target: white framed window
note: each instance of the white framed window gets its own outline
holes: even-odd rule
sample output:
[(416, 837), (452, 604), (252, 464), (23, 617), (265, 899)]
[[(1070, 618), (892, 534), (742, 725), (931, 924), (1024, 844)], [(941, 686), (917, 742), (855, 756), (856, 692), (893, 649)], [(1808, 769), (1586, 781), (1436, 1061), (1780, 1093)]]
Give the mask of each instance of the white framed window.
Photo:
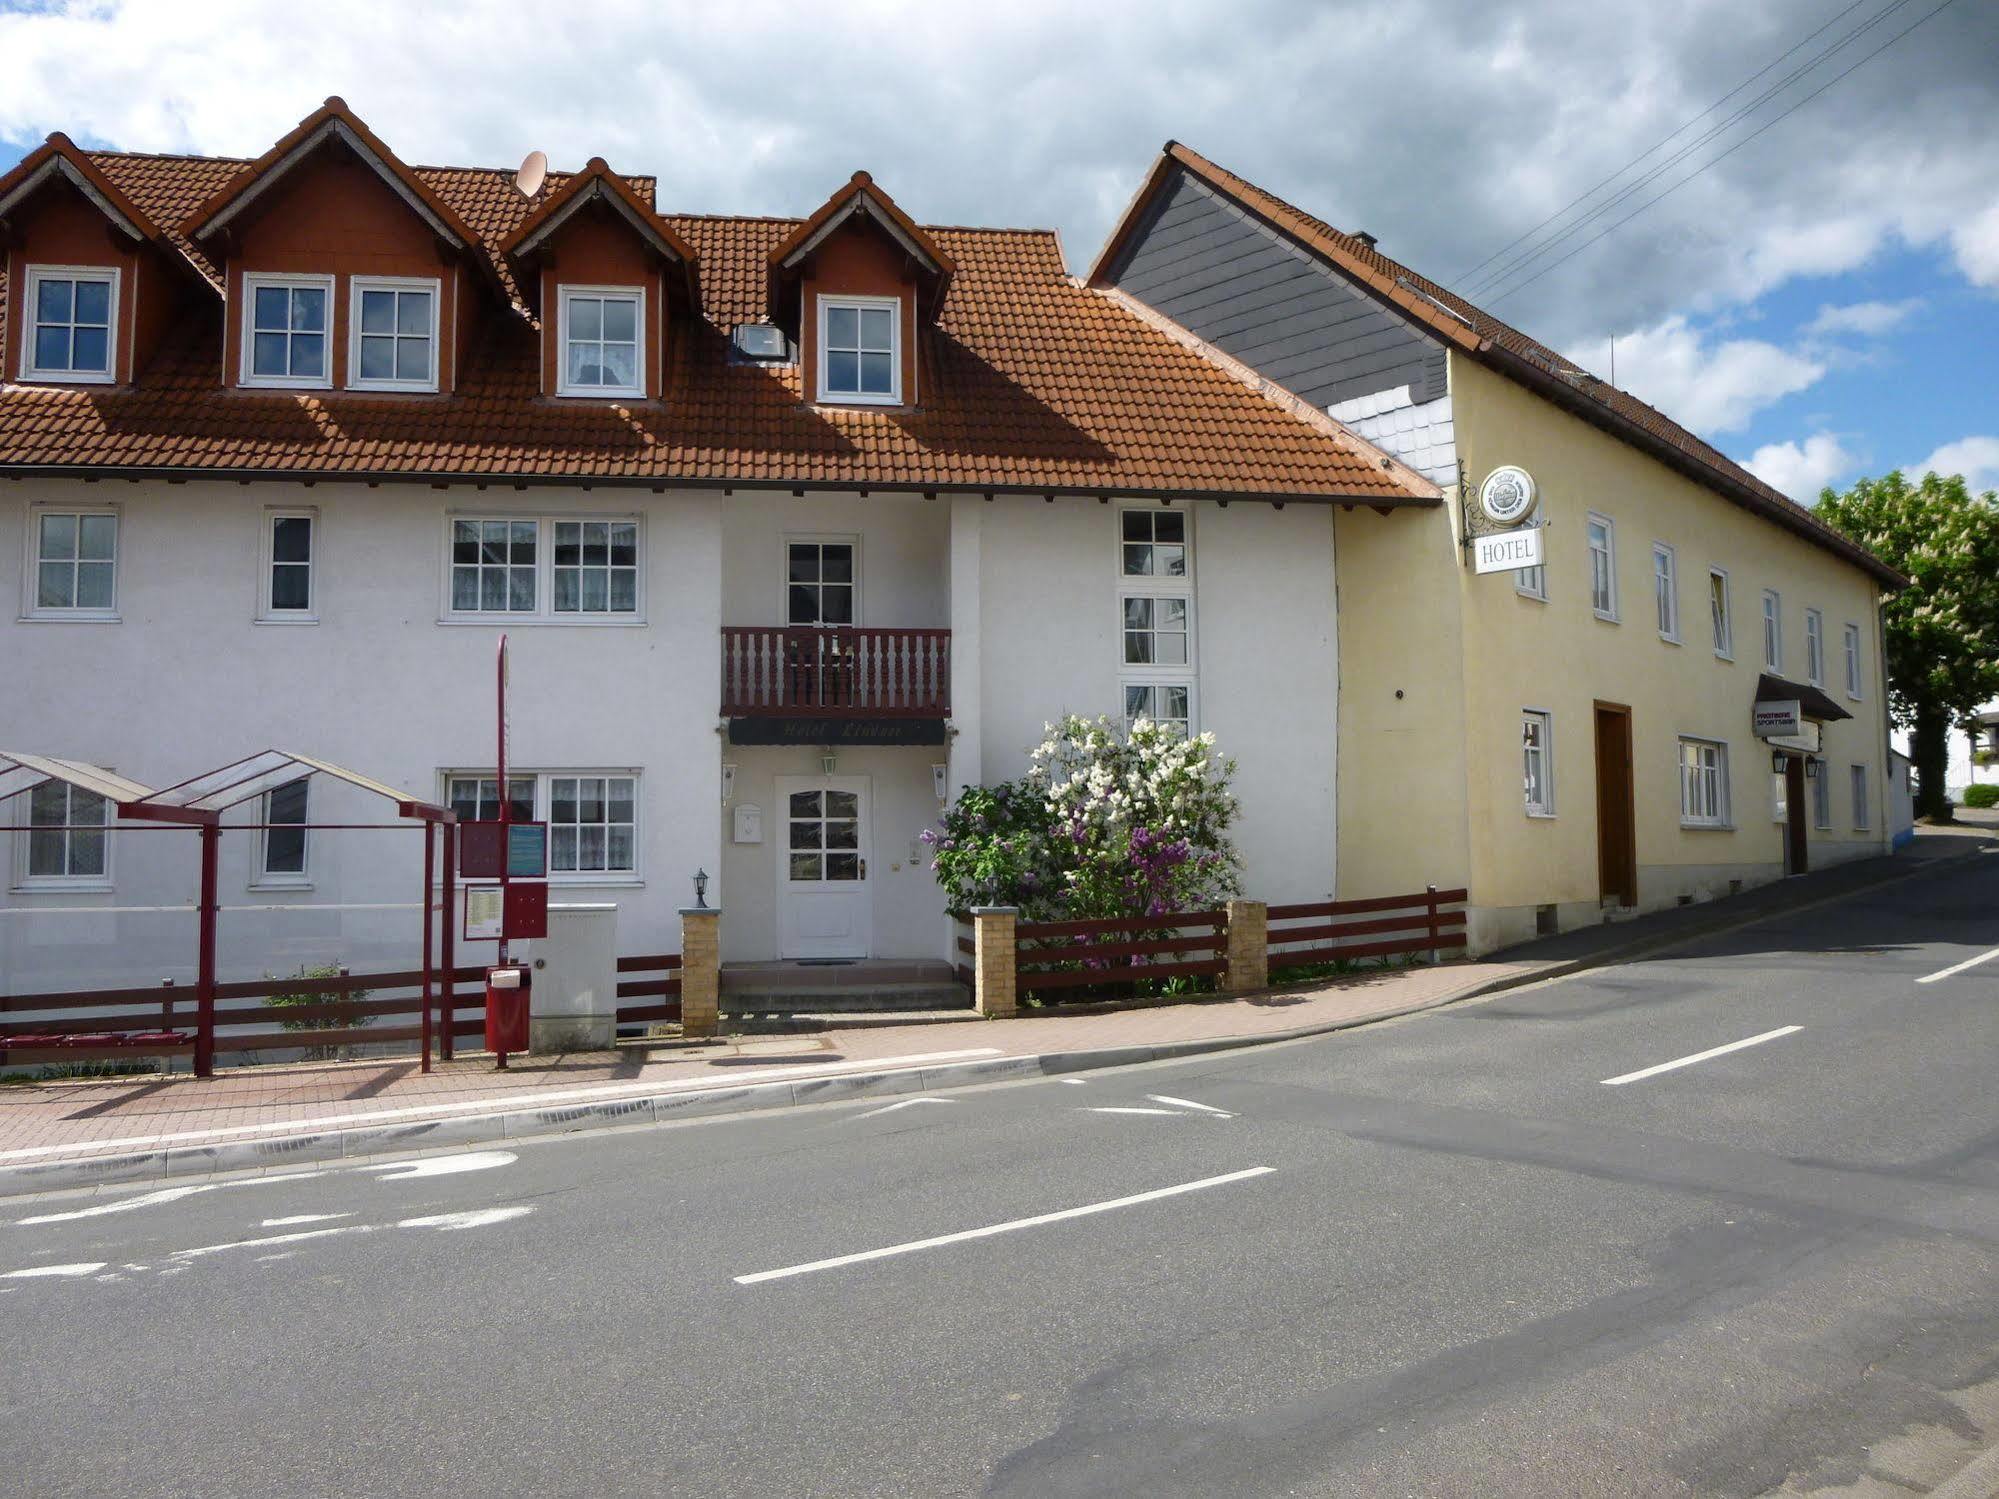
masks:
[(1192, 637), (1190, 631), (1190, 600), (1184, 595), (1159, 596), (1128, 593), (1121, 598), (1122, 658), (1125, 667), (1164, 667), (1185, 668), (1192, 666)]
[[(483, 774), (475, 773), (454, 774), (447, 777), (447, 804), (461, 821), (496, 821), (501, 816), (497, 776), (490, 771)], [(511, 821), (536, 822), (536, 778), (531, 775), (510, 775), (508, 779)]]
[(115, 378), (116, 336), (121, 275), (117, 268), (62, 266), (29, 266), (23, 305), (28, 326), (21, 341), (19, 376), (26, 381), (73, 383), (111, 383)]
[(1816, 770), (1816, 775), (1808, 775), (1812, 799), (1814, 827), (1822, 830), (1831, 828), (1832, 816), (1829, 765), (1821, 759), (1808, 763), (1808, 771)]
[[(639, 878), (637, 772), (626, 770), (563, 770), (526, 772), (508, 775), (511, 820), (548, 824), (549, 877), (567, 883), (634, 884)], [(499, 813), (498, 783), (491, 771), (464, 770), (446, 773), (447, 804), (464, 820), (497, 820)]]
[(240, 384), (250, 388), (331, 388), (331, 316), (334, 287), (333, 276), (274, 275), (244, 274)]
[(1849, 700), (1860, 701), (1863, 695), (1863, 682), (1861, 666), (1861, 634), (1859, 625), (1848, 622), (1843, 628), (1844, 662), (1846, 689)]
[(1727, 745), (1721, 742), (1682, 736), (1679, 741), (1679, 758), (1681, 801), (1681, 825), (1687, 827), (1725, 828), (1729, 826), (1729, 797)]
[(1144, 718), (1174, 730), (1183, 738), (1191, 735), (1194, 721), (1192, 683), (1182, 682), (1125, 682), (1123, 688), (1125, 729), (1128, 733), (1137, 720)]
[(1528, 709), (1522, 714), (1523, 780), (1525, 813), (1531, 817), (1553, 817), (1555, 812), (1552, 752), (1552, 716), (1548, 711)]
[(1724, 660), (1733, 660), (1732, 615), (1727, 571), (1719, 567), (1709, 567), (1709, 595), (1714, 654)]
[(1871, 824), (1868, 767), (1863, 764), (1852, 764), (1850, 768), (1851, 795), (1853, 812), (1853, 825), (1856, 830), (1867, 830)]
[(642, 531), (635, 517), (447, 515), (445, 537), (444, 618), (447, 622), (489, 619), (568, 624), (638, 624), (643, 603)]
[(1614, 532), (1614, 524), (1608, 517), (1592, 511), (1587, 518), (1587, 530), (1591, 603), (1594, 614), (1599, 618), (1615, 622), (1618, 618)]
[(434, 392), (439, 388), (439, 333), (441, 310), (441, 282), (434, 278), (356, 277), (350, 280), (348, 385), (352, 388), (389, 391)]
[(1658, 631), (1662, 639), (1677, 644), (1680, 640), (1680, 625), (1675, 551), (1670, 545), (1655, 543), (1653, 550), (1655, 598)]
[(859, 624), (859, 544), (852, 536), (786, 537), (784, 617), (788, 625), (804, 627), (841, 627)]
[(528, 519), (454, 517), (451, 522), (450, 563), (450, 608), (456, 613), (535, 614), (539, 604), (539, 521)]
[(1141, 716), (1166, 725), (1185, 735), (1194, 732), (1196, 652), (1193, 597), (1191, 516), (1183, 509), (1132, 505), (1118, 511), (1118, 640), (1123, 715), (1127, 730)]
[(1765, 669), (1774, 672), (1781, 672), (1783, 655), (1781, 597), (1775, 590), (1765, 589), (1762, 595), (1763, 647), (1763, 662)]
[(642, 398), (645, 390), (645, 290), (640, 287), (562, 286), (559, 292), (558, 346), (561, 360), (557, 389), (560, 396)]
[(1805, 616), (1805, 631), (1808, 679), (1813, 686), (1823, 687), (1825, 678), (1824, 626), (1822, 612), (1816, 609), (1807, 609)]
[(553, 608), (557, 614), (586, 615), (633, 614), (638, 608), (638, 530), (636, 521), (576, 520), (553, 520)]
[(260, 834), (258, 867), (255, 885), (302, 887), (308, 882), (308, 778), (303, 777), (272, 789), (261, 798), (263, 829)]
[(903, 400), (900, 348), (901, 300), (893, 297), (818, 297), (817, 366), (819, 398), (825, 402), (897, 405)]
[(30, 509), (28, 576), (34, 587), (27, 619), (111, 621), (116, 619), (119, 512), (110, 508), (80, 509), (35, 506)]
[(313, 511), (268, 511), (265, 516), (262, 543), (262, 560), (257, 619), (268, 622), (303, 623), (317, 622), (314, 573), (318, 518)]
[(36, 784), (26, 795), (28, 831), (20, 836), (17, 884), (24, 888), (47, 887), (107, 889), (111, 887), (108, 833), (109, 804), (97, 794), (54, 779)]
[(549, 867), (551, 874), (600, 872), (631, 873), (636, 869), (636, 779), (631, 776), (578, 776), (556, 775), (548, 778)]

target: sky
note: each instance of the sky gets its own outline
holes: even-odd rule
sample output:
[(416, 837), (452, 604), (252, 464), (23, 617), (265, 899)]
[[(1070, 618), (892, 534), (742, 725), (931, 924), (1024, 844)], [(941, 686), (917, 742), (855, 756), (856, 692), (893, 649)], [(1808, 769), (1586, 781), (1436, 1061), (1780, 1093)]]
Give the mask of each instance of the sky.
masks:
[(0, 1), (0, 52), (11, 59), (10, 87), (0, 96), (0, 159), (12, 160), (57, 128), (87, 147), (256, 155), (331, 94), (340, 94), (406, 162), (512, 166), (539, 148), (562, 170), (601, 154), (619, 171), (655, 174), (665, 210), (804, 215), (862, 167), (921, 222), (1056, 227), (1073, 271), (1084, 273), (1165, 140), (1173, 138), (1343, 229), (1373, 232), (1385, 251), (1608, 377), (1644, 397), (1799, 499), (1892, 468), (1963, 472), (1978, 490), (1999, 486), (1999, 0), (1398, 0), (1297, 4), (1283, 0), (952, 3), (594, 0), (588, 9), (482, 0), (341, 0), (335, 4), (152, 0)]

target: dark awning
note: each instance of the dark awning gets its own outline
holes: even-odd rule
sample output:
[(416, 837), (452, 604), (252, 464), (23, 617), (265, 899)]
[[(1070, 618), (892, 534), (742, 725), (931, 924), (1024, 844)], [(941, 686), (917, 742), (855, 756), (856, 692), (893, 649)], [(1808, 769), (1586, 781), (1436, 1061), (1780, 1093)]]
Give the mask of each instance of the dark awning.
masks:
[(1849, 719), (1852, 715), (1838, 704), (1820, 688), (1807, 683), (1794, 682), (1765, 672), (1759, 678), (1756, 696), (1757, 702), (1797, 700), (1802, 716), (1807, 719), (1830, 721)]

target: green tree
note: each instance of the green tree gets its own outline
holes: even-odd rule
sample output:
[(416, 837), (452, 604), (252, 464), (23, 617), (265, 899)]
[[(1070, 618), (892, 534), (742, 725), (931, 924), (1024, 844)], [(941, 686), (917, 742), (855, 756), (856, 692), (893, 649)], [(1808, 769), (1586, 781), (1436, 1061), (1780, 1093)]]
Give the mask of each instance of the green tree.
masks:
[(1945, 786), (1949, 733), (1963, 718), (1999, 692), (1999, 495), (1973, 495), (1963, 477), (1929, 473), (1914, 485), (1898, 470), (1877, 479), (1862, 478), (1843, 494), (1828, 488), (1821, 494), (1817, 513), (1911, 579), (1911, 585), (1885, 600), (1882, 615), (1890, 706), (1897, 722), (1910, 730), (1912, 758), (1918, 777), (1918, 813), (1942, 819), (1950, 815)]

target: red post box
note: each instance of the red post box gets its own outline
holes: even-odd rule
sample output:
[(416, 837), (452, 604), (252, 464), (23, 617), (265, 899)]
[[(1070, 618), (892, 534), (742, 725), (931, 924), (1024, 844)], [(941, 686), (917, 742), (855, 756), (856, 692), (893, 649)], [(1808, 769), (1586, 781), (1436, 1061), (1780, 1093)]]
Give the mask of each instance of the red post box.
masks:
[(487, 1049), (498, 1056), (500, 1066), (505, 1067), (507, 1053), (527, 1051), (529, 1039), (530, 970), (524, 964), (488, 968), (486, 977), (485, 1041)]

